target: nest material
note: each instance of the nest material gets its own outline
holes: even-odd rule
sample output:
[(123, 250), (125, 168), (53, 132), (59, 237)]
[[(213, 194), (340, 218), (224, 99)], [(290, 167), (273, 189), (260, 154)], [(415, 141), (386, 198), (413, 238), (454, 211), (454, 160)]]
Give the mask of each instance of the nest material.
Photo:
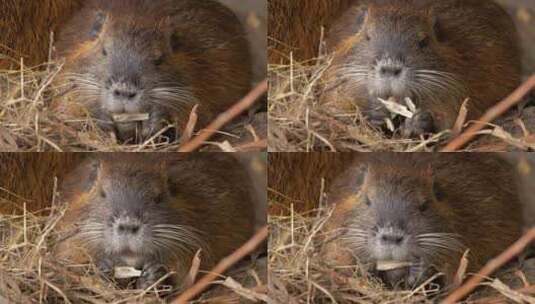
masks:
[[(155, 289), (143, 291), (120, 289), (116, 283), (104, 278), (93, 265), (68, 265), (56, 259), (51, 251), (60, 240), (54, 228), (64, 212), (65, 207), (56, 207), (35, 213), (25, 212), (20, 215), (0, 215), (0, 303), (163, 303), (164, 301)], [(242, 302), (264, 292), (263, 287), (266, 283), (266, 263), (265, 258), (260, 258), (253, 261), (244, 261), (219, 280), (214, 283), (212, 288), (198, 298), (194, 303), (221, 303)], [(203, 276), (202, 271), (196, 278)], [(0, 204), (6, 203), (0, 200)]]
[[(426, 288), (422, 285), (410, 290), (391, 290), (384, 287), (381, 283), (358, 264), (352, 267), (335, 268), (328, 266), (320, 254), (322, 243), (325, 239), (321, 229), (328, 218), (331, 212), (327, 207), (299, 214), (294, 212), (288, 212), (289, 216), (270, 216), (269, 265), (270, 298), (279, 303), (420, 303), (434, 303), (433, 296), (444, 294), (432, 286)], [(516, 291), (527, 290), (530, 286), (522, 288), (519, 277), (527, 278), (515, 269), (505, 269), (499, 274), (500, 279), (488, 280), (481, 284), (488, 287), (478, 290), (468, 298), (465, 303), (503, 303), (507, 298), (508, 303), (522, 303), (534, 300), (528, 295)]]
[[(51, 62), (35, 67), (27, 67), (23, 65), (17, 70), (0, 70), (0, 151), (26, 151), (30, 152), (55, 151), (122, 151), (126, 152), (177, 151), (180, 145), (178, 142), (171, 142), (167, 136), (157, 136), (135, 144), (120, 143), (114, 135), (102, 131), (86, 111), (82, 111), (75, 117), (71, 114), (61, 113), (50, 106), (57, 98), (66, 98), (61, 95), (62, 89), (54, 85), (54, 80), (62, 68), (61, 62)], [(243, 150), (260, 150), (264, 148), (258, 145), (259, 141), (265, 137), (265, 115), (260, 113), (253, 117), (240, 117), (205, 145), (205, 149), (221, 151), (240, 151), (243, 145)]]
[[(352, 113), (336, 113), (330, 108), (320, 103), (322, 92), (330, 88), (322, 82), (322, 77), (332, 60), (329, 56), (322, 56), (311, 61), (301, 63), (293, 62), (289, 65), (269, 65), (268, 72), (270, 81), (269, 98), (269, 151), (309, 152), (314, 151), (357, 151), (361, 152), (380, 151), (411, 152), (432, 152), (439, 149), (471, 122), (464, 121), (461, 109), (459, 119), (453, 131), (447, 130), (419, 139), (411, 139), (401, 138), (399, 130), (394, 130), (393, 134), (388, 134), (368, 124), (366, 120), (358, 110)], [(518, 122), (511, 123), (519, 114), (512, 113), (494, 125), (489, 125), (487, 129), (480, 133), (485, 135), (481, 144), (477, 142), (469, 147), (466, 151), (489, 150), (499, 151), (510, 150), (529, 150), (532, 146), (531, 134), (518, 131)], [(520, 116), (525, 122), (528, 131), (535, 131), (535, 125), (531, 122), (533, 118), (521, 112)]]

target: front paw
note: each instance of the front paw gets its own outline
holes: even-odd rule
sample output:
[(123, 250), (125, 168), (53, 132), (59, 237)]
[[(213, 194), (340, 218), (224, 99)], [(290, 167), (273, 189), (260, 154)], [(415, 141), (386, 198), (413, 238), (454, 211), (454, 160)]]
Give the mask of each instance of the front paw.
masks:
[(401, 129), (401, 133), (404, 138), (412, 138), (419, 137), (423, 135), (434, 133), (436, 130), (433, 115), (430, 111), (417, 111), (412, 118), (406, 119)]
[(109, 277), (112, 275), (114, 268), (114, 262), (112, 259), (108, 258), (99, 258), (96, 264), (98, 270), (105, 276)]
[(388, 111), (384, 106), (378, 105), (379, 106), (371, 107), (362, 112), (366, 118), (371, 125), (375, 127), (380, 128), (384, 126), (385, 124), (386, 119), (390, 117), (390, 113)]
[[(151, 138), (152, 137), (156, 134), (160, 132), (170, 124), (165, 120), (161, 119), (161, 115), (155, 114), (150, 116), (152, 117), (148, 120), (143, 122), (141, 127), (141, 131), (140, 135), (142, 140), (146, 140)], [(169, 133), (170, 132), (165, 132), (161, 135), (168, 135)]]
[(140, 277), (137, 280), (136, 285), (137, 289), (146, 289), (154, 284), (169, 272), (166, 266), (162, 264), (150, 264), (145, 266)]

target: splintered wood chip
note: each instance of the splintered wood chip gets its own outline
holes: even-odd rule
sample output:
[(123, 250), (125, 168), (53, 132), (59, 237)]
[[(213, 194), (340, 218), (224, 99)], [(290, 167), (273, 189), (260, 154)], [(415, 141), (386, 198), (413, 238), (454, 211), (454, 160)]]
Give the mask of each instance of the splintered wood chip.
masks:
[(409, 98), (407, 97), (404, 99), (407, 106), (409, 110), (413, 113), (415, 113), (417, 110), (417, 108), (413, 101)]
[(134, 122), (145, 121), (149, 119), (149, 114), (147, 113), (139, 113), (137, 114), (121, 114), (113, 115), (112, 117), (115, 122), (122, 123)]
[(393, 119), (387, 118), (385, 118), (385, 122), (387, 127), (389, 131), (394, 132), (395, 130), (395, 126), (392, 120)]
[(141, 276), (142, 271), (138, 270), (133, 267), (115, 267), (114, 270), (114, 278), (118, 279), (122, 279), (137, 278)]
[(414, 113), (409, 110), (409, 107), (396, 102), (393, 98), (386, 100), (379, 98), (379, 101), (386, 107), (388, 111), (394, 114), (400, 115), (409, 119), (413, 117)]
[(412, 262), (389, 261), (378, 261), (376, 267), (377, 271), (388, 271), (403, 268), (412, 266)]

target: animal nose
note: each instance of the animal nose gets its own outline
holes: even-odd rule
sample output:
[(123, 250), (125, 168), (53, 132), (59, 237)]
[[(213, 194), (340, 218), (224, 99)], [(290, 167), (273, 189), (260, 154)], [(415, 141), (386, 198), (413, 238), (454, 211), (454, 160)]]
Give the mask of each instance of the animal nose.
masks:
[(122, 223), (117, 226), (118, 233), (121, 234), (125, 235), (132, 234), (136, 234), (138, 233), (140, 229), (140, 225), (136, 224), (135, 224)]
[(403, 235), (396, 234), (390, 233), (385, 233), (381, 235), (381, 242), (385, 244), (394, 245), (399, 245), (403, 242), (404, 238)]
[(137, 96), (137, 92), (133, 91), (126, 90), (122, 89), (115, 89), (113, 92), (114, 97), (128, 100), (132, 100)]
[(401, 67), (395, 66), (383, 66), (382, 68), (381, 66), (379, 71), (381, 76), (384, 77), (399, 77), (401, 74), (403, 70)]

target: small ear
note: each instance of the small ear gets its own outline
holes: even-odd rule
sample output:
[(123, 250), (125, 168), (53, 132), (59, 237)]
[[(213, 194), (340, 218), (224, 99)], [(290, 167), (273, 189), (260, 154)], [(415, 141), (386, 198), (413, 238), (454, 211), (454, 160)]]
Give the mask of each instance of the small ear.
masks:
[(90, 31), (89, 34), (91, 38), (96, 38), (99, 36), (103, 29), (107, 19), (107, 14), (101, 11), (99, 11), (95, 14), (94, 19), (94, 21)]
[(100, 184), (102, 180), (105, 173), (106, 168), (105, 161), (101, 160), (98, 162), (97, 169), (97, 179), (96, 177), (97, 184)]
[(356, 24), (361, 28), (367, 19), (369, 14), (369, 8), (366, 6), (363, 5), (359, 7), (358, 10), (355, 21), (356, 21)]

